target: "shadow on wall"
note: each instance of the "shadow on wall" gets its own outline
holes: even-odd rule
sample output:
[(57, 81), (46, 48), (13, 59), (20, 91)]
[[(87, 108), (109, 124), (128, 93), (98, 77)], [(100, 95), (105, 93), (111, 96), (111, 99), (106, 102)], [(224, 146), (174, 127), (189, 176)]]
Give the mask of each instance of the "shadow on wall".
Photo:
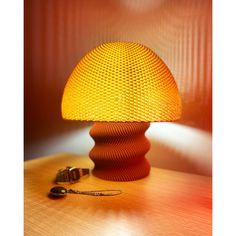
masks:
[(147, 131), (146, 135), (149, 139), (151, 143), (151, 149), (147, 154), (147, 158), (148, 158), (152, 166), (187, 172), (196, 173), (194, 174), (211, 175), (212, 173), (212, 162), (211, 158), (212, 154), (212, 138), (211, 133), (198, 129), (187, 126), (182, 125), (175, 123), (152, 123), (151, 128)]
[[(85, 123), (84, 126), (78, 125), (78, 128), (70, 131), (61, 133), (56, 136), (50, 136), (46, 138), (31, 143), (30, 148), (26, 149), (25, 150), (25, 160), (46, 156), (59, 153), (76, 153), (76, 155), (83, 155), (88, 156), (89, 151), (93, 147), (94, 143), (94, 142), (90, 136), (89, 133), (90, 128), (89, 123)], [(81, 122), (76, 122), (79, 123)]]

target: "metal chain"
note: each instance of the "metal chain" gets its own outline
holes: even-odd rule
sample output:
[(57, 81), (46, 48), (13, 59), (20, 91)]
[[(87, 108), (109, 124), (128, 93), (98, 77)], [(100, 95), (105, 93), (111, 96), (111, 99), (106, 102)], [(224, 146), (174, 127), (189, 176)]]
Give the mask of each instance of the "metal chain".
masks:
[(70, 189), (68, 189), (67, 192), (68, 193), (81, 194), (95, 196), (113, 196), (121, 194), (123, 192), (120, 190), (100, 190), (86, 191), (82, 191)]

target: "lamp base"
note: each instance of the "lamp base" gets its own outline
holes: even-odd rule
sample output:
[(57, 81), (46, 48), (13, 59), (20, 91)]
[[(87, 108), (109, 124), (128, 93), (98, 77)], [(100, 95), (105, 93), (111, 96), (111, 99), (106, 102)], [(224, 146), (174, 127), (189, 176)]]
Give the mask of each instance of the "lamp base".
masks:
[(145, 156), (151, 146), (148, 140), (145, 136), (146, 131), (150, 125), (149, 123), (141, 122), (96, 122), (92, 127), (90, 131), (90, 136), (95, 140), (95, 145), (90, 152), (89, 155), (95, 165), (93, 170), (93, 174), (98, 177), (103, 179), (115, 181), (130, 181), (139, 179), (143, 178), (149, 174), (150, 170), (150, 165)]

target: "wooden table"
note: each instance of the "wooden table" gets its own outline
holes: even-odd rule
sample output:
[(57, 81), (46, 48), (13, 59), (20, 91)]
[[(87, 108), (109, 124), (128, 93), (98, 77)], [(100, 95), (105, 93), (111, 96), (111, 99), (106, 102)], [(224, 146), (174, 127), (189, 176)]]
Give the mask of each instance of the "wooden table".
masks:
[(212, 234), (212, 205), (211, 178), (209, 177), (179, 172), (156, 168), (152, 168), (149, 176), (140, 180), (129, 182), (112, 182), (99, 179), (91, 175), (68, 187), (81, 190), (112, 189), (116, 188), (124, 191), (121, 195), (109, 197), (99, 197), (71, 194), (62, 199), (55, 200), (48, 197), (48, 192), (52, 186), (54, 186), (53, 180), (58, 169), (68, 166), (85, 167), (93, 168), (93, 164), (88, 157), (83, 157), (70, 154), (61, 154), (37, 159), (25, 162), (25, 182), (24, 186), (25, 196), (25, 206), (24, 210), (25, 220), (25, 236), (35, 236), (33, 235), (51, 236), (55, 235), (60, 236), (69, 235), (88, 236), (92, 235), (101, 236), (167, 236), (177, 235), (196, 236), (207, 236)]

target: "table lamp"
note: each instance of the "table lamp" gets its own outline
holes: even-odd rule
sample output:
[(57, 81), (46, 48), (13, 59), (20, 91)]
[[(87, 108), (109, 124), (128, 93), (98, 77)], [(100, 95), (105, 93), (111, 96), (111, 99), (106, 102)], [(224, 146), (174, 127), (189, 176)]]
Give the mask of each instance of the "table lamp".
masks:
[(65, 86), (62, 101), (62, 118), (70, 120), (93, 121), (94, 123), (90, 131), (90, 135), (94, 140), (95, 144), (89, 154), (95, 165), (93, 170), (93, 174), (98, 177), (103, 179), (115, 181), (131, 181), (143, 178), (149, 174), (150, 170), (150, 165), (145, 156), (151, 146), (145, 135), (145, 131), (149, 128), (150, 122), (169, 121), (174, 121), (180, 118), (181, 114), (181, 101), (176, 83), (170, 71), (163, 61), (150, 49), (140, 44), (131, 42), (113, 42), (103, 44), (95, 48), (86, 54), (77, 65), (70, 76)]

